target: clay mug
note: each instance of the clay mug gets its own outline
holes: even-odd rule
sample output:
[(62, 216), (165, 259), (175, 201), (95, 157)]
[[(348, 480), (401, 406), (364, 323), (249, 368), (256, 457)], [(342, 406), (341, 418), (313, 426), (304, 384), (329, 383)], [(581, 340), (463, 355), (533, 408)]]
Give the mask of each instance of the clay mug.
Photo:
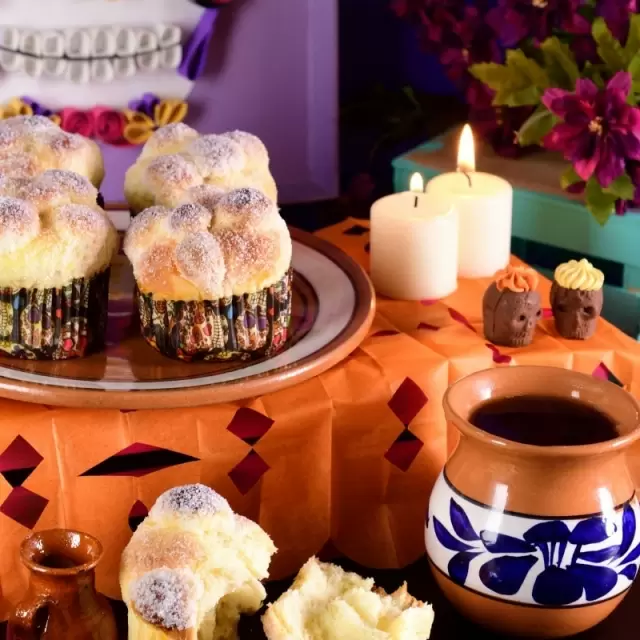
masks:
[(102, 544), (90, 534), (70, 530), (54, 529), (31, 534), (22, 543), (20, 552), (22, 561), (30, 573), (28, 590), (22, 602), (16, 607), (9, 620), (8, 638), (18, 640), (117, 640), (117, 631), (114, 616), (108, 601), (95, 591), (95, 568), (102, 555)]
[[(496, 368), (467, 376), (451, 386), (443, 397), (446, 420), (461, 433), (459, 443), (436, 483), (431, 496), (425, 534), (429, 563), (437, 582), (451, 603), (472, 621), (508, 635), (554, 638), (576, 634), (599, 623), (619, 605), (636, 577), (640, 560), (640, 509), (625, 458), (626, 449), (640, 437), (640, 407), (631, 395), (616, 385), (583, 374), (552, 367), (520, 366)], [(487, 433), (468, 422), (475, 408), (488, 400), (525, 395), (567, 397), (591, 405), (614, 421), (619, 437), (594, 444), (574, 446), (538, 446), (510, 441)]]

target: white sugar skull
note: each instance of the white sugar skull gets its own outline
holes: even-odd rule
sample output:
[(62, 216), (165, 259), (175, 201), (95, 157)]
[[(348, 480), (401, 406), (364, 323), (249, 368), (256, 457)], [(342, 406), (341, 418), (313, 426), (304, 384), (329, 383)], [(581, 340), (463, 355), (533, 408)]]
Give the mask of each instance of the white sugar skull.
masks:
[(163, 98), (185, 99), (191, 91), (192, 82), (178, 73), (185, 41), (203, 15), (204, 8), (189, 0), (0, 0), (0, 104), (14, 97), (29, 96), (53, 111), (66, 107), (89, 108), (97, 105), (110, 106), (120, 109), (147, 91)]

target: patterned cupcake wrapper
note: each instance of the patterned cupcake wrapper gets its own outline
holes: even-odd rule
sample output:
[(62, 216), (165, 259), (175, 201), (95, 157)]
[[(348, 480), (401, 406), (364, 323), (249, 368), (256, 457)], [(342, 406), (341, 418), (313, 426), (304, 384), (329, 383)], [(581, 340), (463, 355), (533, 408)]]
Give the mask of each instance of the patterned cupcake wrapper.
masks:
[(214, 300), (196, 301), (171, 301), (154, 299), (152, 295), (138, 292), (136, 297), (140, 315), (142, 335), (148, 343), (164, 355), (186, 361), (198, 360), (219, 361), (256, 359), (272, 355), (283, 347), (287, 339), (291, 317), (292, 297), (292, 273), (290, 270), (284, 277), (274, 284), (257, 292)]
[(107, 317), (109, 281), (109, 269), (93, 277), (75, 279), (63, 288), (37, 289), (0, 288), (0, 352), (15, 357), (27, 359), (60, 360), (83, 356), (104, 346)]

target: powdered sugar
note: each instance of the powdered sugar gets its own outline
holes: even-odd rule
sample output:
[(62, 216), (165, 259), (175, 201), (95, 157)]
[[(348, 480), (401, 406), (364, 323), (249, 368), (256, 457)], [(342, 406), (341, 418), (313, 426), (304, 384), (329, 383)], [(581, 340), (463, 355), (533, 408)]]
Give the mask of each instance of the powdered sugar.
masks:
[(194, 139), (199, 135), (194, 129), (183, 123), (172, 123), (157, 129), (153, 134), (147, 144), (147, 146), (156, 148), (166, 144), (173, 144), (188, 139)]
[(3, 120), (0, 124), (0, 131), (4, 129), (12, 129), (21, 133), (28, 135), (38, 134), (44, 131), (51, 130), (56, 130), (60, 131), (59, 127), (51, 120), (45, 116), (35, 115), (29, 116), (16, 116)]
[(222, 196), (226, 192), (222, 189), (213, 185), (199, 185), (189, 189), (185, 195), (183, 201), (185, 203), (190, 202), (200, 204), (207, 208), (208, 210), (213, 211)]
[(200, 204), (188, 203), (180, 206), (173, 211), (170, 218), (170, 225), (172, 229), (190, 232), (203, 231), (207, 229), (211, 221), (212, 213), (206, 208)]
[(0, 196), (0, 251), (5, 252), (13, 251), (24, 245), (37, 235), (40, 229), (40, 222), (37, 209), (29, 203), (12, 197)]
[(274, 203), (259, 190), (252, 188), (240, 188), (229, 192), (221, 198), (216, 209), (216, 220), (220, 222), (221, 226), (234, 225), (241, 225), (249, 222), (253, 228), (269, 215), (278, 216), (278, 210)]
[(143, 527), (137, 531), (124, 552), (123, 562), (132, 570), (139, 574), (160, 568), (179, 568), (187, 566), (196, 566), (205, 558), (206, 554), (198, 539), (194, 534), (177, 530), (168, 530)]
[(171, 188), (176, 186), (186, 188), (197, 184), (201, 184), (202, 180), (194, 164), (179, 154), (172, 154), (170, 155), (160, 156), (151, 161), (147, 168), (147, 175), (162, 188)]
[(203, 588), (201, 582), (190, 570), (161, 568), (151, 571), (132, 583), (130, 593), (131, 600), (138, 614), (149, 623), (160, 626), (166, 629), (183, 631), (197, 626), (197, 607), (198, 601), (202, 596)]
[(187, 152), (192, 155), (197, 167), (205, 178), (211, 176), (219, 178), (235, 173), (243, 171), (245, 167), (245, 159), (242, 147), (231, 139), (221, 135), (212, 134), (199, 137), (189, 145)]
[(176, 249), (176, 263), (181, 273), (195, 283), (205, 295), (214, 298), (223, 285), (226, 273), (224, 257), (220, 245), (209, 233), (199, 232), (188, 236)]
[(210, 488), (202, 484), (191, 484), (173, 488), (167, 491), (160, 496), (150, 511), (152, 517), (161, 517), (165, 515), (174, 515), (187, 518), (199, 516), (209, 516), (221, 511), (231, 511), (228, 501)]
[(55, 227), (58, 232), (67, 233), (84, 236), (87, 241), (91, 238), (103, 237), (110, 227), (110, 223), (105, 215), (87, 205), (79, 204), (65, 204), (54, 209), (52, 217)]
[(86, 178), (70, 171), (53, 169), (46, 171), (24, 185), (21, 190), (21, 195), (27, 199), (43, 199), (51, 201), (65, 196), (69, 196), (75, 199), (86, 199), (91, 201), (95, 201), (97, 197), (97, 190)]
[(240, 145), (247, 156), (250, 162), (256, 162), (266, 167), (269, 163), (269, 156), (265, 145), (258, 137), (245, 131), (235, 130), (221, 135), (229, 138)]

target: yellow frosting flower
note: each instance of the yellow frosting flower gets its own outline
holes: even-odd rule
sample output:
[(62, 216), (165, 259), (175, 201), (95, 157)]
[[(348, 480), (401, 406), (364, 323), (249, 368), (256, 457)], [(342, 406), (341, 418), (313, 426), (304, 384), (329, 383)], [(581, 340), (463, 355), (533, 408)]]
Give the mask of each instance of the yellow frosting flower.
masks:
[(604, 276), (603, 272), (595, 268), (588, 260), (583, 258), (579, 261), (575, 260), (571, 260), (558, 266), (555, 271), (554, 276), (555, 281), (561, 286), (565, 288), (574, 290), (593, 291), (601, 289), (604, 283)]
[(25, 103), (17, 97), (13, 97), (7, 104), (2, 107), (2, 120), (16, 116), (28, 116), (33, 115), (33, 111), (30, 105)]
[(127, 121), (123, 134), (125, 139), (130, 143), (136, 145), (140, 145), (146, 142), (157, 128), (170, 124), (182, 122), (186, 116), (188, 111), (188, 106), (186, 102), (177, 100), (163, 100), (154, 107), (153, 119), (144, 113), (130, 110), (123, 111)]

